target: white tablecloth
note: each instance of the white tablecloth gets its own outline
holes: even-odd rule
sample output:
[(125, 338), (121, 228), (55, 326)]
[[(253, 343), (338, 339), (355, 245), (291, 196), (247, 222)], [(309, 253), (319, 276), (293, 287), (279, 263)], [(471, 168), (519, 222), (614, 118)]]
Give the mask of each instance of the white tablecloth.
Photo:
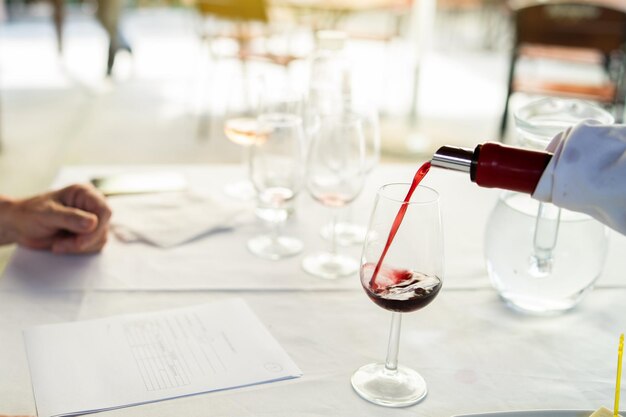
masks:
[[(113, 411), (103, 414), (133, 416), (421, 416), (444, 417), (472, 412), (538, 408), (589, 409), (612, 404), (617, 336), (626, 329), (626, 260), (623, 256), (626, 239), (614, 234), (606, 270), (597, 287), (575, 310), (557, 317), (528, 317), (508, 310), (490, 287), (483, 264), (482, 245), (484, 224), (498, 192), (480, 189), (461, 175), (433, 170), (427, 183), (441, 191), (446, 242), (446, 274), (443, 293), (426, 309), (404, 316), (399, 362), (421, 371), (429, 386), (428, 398), (416, 406), (403, 409), (388, 409), (367, 403), (353, 392), (349, 382), (351, 372), (365, 363), (384, 359), (390, 315), (370, 302), (361, 289), (356, 276), (336, 281), (323, 281), (309, 276), (300, 269), (301, 256), (278, 262), (259, 260), (245, 250), (245, 240), (263, 229), (256, 222), (173, 249), (166, 250), (112, 241), (102, 255), (57, 257), (18, 248), (0, 284), (0, 414), (35, 414), (35, 409), (21, 333), (29, 325), (78, 320), (197, 304), (234, 296), (244, 298), (305, 374), (296, 380), (196, 396)], [(286, 231), (304, 238), (307, 252), (324, 247), (318, 231), (328, 216), (304, 194)], [(384, 166), (374, 173), (354, 212), (364, 222), (371, 209), (373, 193), (381, 183), (409, 180), (416, 166)], [(208, 167), (169, 167), (184, 171), (194, 186), (219, 188), (226, 178), (237, 179), (238, 167), (212, 166)], [(89, 175), (129, 169), (122, 167), (84, 167), (64, 170), (55, 185), (86, 179)], [(358, 257), (358, 246), (347, 250)], [(54, 281), (55, 291), (49, 290), (50, 281)]]

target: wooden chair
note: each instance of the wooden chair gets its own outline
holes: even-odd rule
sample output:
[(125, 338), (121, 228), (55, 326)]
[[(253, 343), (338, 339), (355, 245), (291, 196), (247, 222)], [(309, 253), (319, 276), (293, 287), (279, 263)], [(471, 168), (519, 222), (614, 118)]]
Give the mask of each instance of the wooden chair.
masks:
[[(623, 9), (619, 9), (618, 2), (613, 0), (543, 0), (518, 2), (512, 4), (515, 32), (515, 37), (510, 66), (506, 99), (500, 127), (500, 138), (505, 136), (511, 95), (516, 92), (590, 100), (611, 108), (617, 122), (622, 122), (626, 95), (625, 75), (626, 69), (626, 4), (622, 4)], [(517, 71), (518, 62), (522, 57), (534, 60), (546, 59), (595, 65), (602, 70), (605, 79), (602, 83), (588, 84), (560, 79), (556, 81), (544, 80), (537, 78), (523, 78)]]
[[(270, 18), (265, 0), (185, 0), (192, 4), (205, 22), (208, 20), (210, 32), (204, 31), (200, 34), (203, 40), (207, 42), (211, 56), (216, 59), (233, 58), (242, 62), (242, 77), (245, 89), (248, 70), (248, 61), (260, 61), (283, 67), (285, 72), (289, 71), (291, 63), (302, 58), (288, 52), (274, 52), (268, 48), (268, 41), (273, 34), (270, 27)], [(207, 138), (212, 129), (213, 121), (207, 112), (199, 118), (197, 134), (199, 139)], [(235, 40), (237, 48), (236, 53), (215, 53), (213, 43), (221, 39)], [(203, 29), (208, 26), (203, 24)]]
[(266, 39), (269, 35), (269, 22), (268, 9), (265, 0), (195, 0), (193, 4), (202, 17), (211, 17), (232, 23), (231, 30), (207, 35), (203, 34), (204, 38), (210, 41), (219, 38), (227, 38), (234, 39), (238, 45), (238, 51), (235, 57), (243, 61), (260, 60), (287, 67), (294, 61), (302, 58), (302, 57), (287, 53), (273, 53), (265, 48), (260, 50), (253, 50), (252, 45), (253, 41)]

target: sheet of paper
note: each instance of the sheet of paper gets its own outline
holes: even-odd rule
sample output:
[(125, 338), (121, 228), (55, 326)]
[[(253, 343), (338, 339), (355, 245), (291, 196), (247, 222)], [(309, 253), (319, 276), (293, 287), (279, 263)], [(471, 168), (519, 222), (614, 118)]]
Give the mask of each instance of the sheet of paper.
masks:
[(24, 336), (37, 408), (39, 417), (76, 415), (190, 395), (298, 377), (302, 373), (242, 299), (233, 299), (203, 305), (154, 313), (136, 314), (87, 321), (37, 326), (26, 330)]

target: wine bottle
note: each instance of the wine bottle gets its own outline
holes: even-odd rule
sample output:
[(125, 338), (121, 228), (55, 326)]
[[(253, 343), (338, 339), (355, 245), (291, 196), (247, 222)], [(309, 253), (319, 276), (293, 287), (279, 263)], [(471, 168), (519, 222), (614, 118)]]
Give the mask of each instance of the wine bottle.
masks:
[(488, 142), (478, 145), (474, 149), (446, 146), (439, 148), (432, 157), (431, 166), (469, 173), (471, 181), (482, 187), (504, 189), (529, 194), (533, 193), (545, 169), (552, 158), (553, 154), (543, 151), (532, 150), (508, 146), (497, 143)]

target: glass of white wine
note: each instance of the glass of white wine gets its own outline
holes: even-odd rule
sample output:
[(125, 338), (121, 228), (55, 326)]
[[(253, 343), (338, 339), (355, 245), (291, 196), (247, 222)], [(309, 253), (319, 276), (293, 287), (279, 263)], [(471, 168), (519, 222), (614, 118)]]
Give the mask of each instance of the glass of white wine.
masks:
[[(250, 164), (250, 149), (255, 143), (264, 141), (266, 134), (259, 126), (258, 118), (248, 117), (233, 117), (226, 120), (224, 124), (224, 134), (229, 140), (243, 148), (243, 164), (246, 171), (248, 171)], [(230, 197), (243, 200), (251, 200), (257, 195), (253, 185), (249, 179), (249, 172), (246, 172), (244, 179), (228, 184), (224, 187), (224, 192)]]

